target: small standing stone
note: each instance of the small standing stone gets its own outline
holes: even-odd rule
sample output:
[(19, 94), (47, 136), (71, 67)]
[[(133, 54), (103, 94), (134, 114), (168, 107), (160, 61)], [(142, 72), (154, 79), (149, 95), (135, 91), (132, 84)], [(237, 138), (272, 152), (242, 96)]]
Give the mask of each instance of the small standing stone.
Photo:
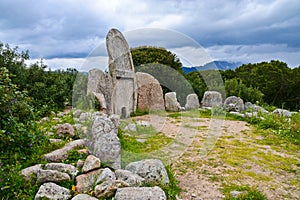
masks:
[(216, 91), (206, 91), (204, 94), (203, 99), (202, 97), (202, 102), (201, 102), (203, 107), (221, 107), (223, 105), (223, 101), (221, 93), (220, 93)]
[(176, 96), (176, 92), (170, 92), (165, 94), (165, 102), (166, 110), (168, 111), (177, 112), (175, 111), (180, 111), (181, 109), (181, 107), (178, 101), (177, 100)]
[(199, 102), (199, 100), (197, 94), (189, 94), (186, 99), (186, 103), (185, 108), (187, 110), (194, 109), (198, 109), (200, 105)]

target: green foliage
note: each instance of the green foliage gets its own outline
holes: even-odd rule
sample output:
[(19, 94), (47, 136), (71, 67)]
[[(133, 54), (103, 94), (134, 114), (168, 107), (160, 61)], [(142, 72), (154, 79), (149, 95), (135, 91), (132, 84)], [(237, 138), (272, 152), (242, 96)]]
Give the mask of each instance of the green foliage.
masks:
[(263, 93), (256, 89), (252, 87), (253, 86), (248, 87), (244, 84), (243, 84), (241, 80), (236, 78), (232, 78), (234, 79), (226, 80), (225, 79), (225, 84), (226, 96), (237, 96), (243, 99), (245, 103), (246, 102), (252, 102), (254, 103), (258, 101), (258, 102), (262, 102), (263, 100)]
[(169, 51), (164, 48), (159, 47), (143, 46), (145, 47), (140, 47), (132, 49), (131, 50), (132, 57), (133, 61), (133, 63), (137, 71), (139, 71), (140, 65), (145, 64), (161, 64), (169, 66), (178, 71), (182, 72), (182, 65), (178, 57), (173, 53)]
[(135, 112), (130, 114), (130, 117), (141, 116), (149, 114), (149, 111), (142, 111), (136, 110)]
[(26, 159), (25, 155), (32, 153), (32, 148), (33, 142), (38, 142), (35, 140), (37, 136), (33, 133), (36, 129), (35, 125), (32, 121), (34, 118), (33, 107), (29, 104), (31, 104), (30, 98), (23, 92), (18, 91), (17, 86), (11, 82), (10, 75), (6, 68), (0, 68), (0, 94), (1, 92), (0, 101), (0, 139), (1, 159), (5, 159), (9, 161), (17, 158), (22, 159)]
[(28, 52), (23, 52), (19, 53), (17, 47), (13, 49), (10, 48), (8, 44), (4, 46), (0, 41), (0, 66), (6, 68), (12, 74), (11, 79), (12, 84), (14, 84), (18, 87), (20, 91), (27, 92), (27, 95), (32, 98), (31, 104), (35, 109), (37, 115), (42, 116), (46, 115), (52, 110), (60, 110), (64, 108), (66, 102), (71, 105), (73, 84), (78, 73), (76, 69), (67, 69), (66, 71), (60, 70), (55, 71), (47, 70), (47, 66), (42, 62), (34, 64), (28, 67), (25, 64), (25, 60), (29, 59), (29, 55)]
[[(223, 191), (225, 195), (225, 196), (224, 200), (265, 200), (267, 199), (265, 195), (260, 192), (257, 188), (248, 186), (229, 185), (224, 185), (223, 187), (224, 187)], [(236, 198), (232, 197), (230, 194), (231, 191), (236, 191), (245, 192), (241, 194)]]
[(300, 76), (299, 71), (299, 67), (294, 69), (289, 68), (286, 63), (278, 61), (272, 61), (270, 62), (262, 62), (260, 63), (243, 65), (235, 70), (236, 76), (238, 78), (248, 87), (252, 87), (257, 89), (264, 94), (263, 99), (266, 103), (280, 107), (284, 106), (285, 108), (292, 109), (299, 109), (300, 95), (299, 82)]
[(155, 47), (142, 47), (136, 48), (131, 50), (133, 60), (135, 67), (136, 72), (144, 72), (149, 74), (156, 78), (159, 82), (162, 87), (164, 94), (171, 91), (176, 92), (179, 103), (183, 106), (185, 105), (186, 97), (189, 94), (194, 93), (192, 88), (190, 84), (186, 79), (183, 71), (182, 70), (182, 65), (176, 55), (169, 51), (163, 48)]
[(167, 185), (160, 185), (160, 186), (164, 191), (166, 195), (168, 200), (176, 200), (178, 195), (180, 194), (181, 190), (182, 189), (178, 186), (179, 182), (176, 179), (173, 172), (172, 167), (169, 165), (165, 167), (169, 178), (169, 184)]

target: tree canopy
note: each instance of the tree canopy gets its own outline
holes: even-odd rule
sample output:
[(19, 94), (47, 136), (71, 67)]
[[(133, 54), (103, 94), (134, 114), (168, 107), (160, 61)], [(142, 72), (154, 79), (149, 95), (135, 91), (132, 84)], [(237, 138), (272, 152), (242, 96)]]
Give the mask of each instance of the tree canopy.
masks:
[(144, 47), (140, 47), (131, 49), (131, 52), (134, 66), (138, 69), (142, 64), (161, 64), (169, 66), (178, 71), (182, 72), (182, 64), (176, 54), (173, 53), (164, 48), (159, 47), (143, 46)]

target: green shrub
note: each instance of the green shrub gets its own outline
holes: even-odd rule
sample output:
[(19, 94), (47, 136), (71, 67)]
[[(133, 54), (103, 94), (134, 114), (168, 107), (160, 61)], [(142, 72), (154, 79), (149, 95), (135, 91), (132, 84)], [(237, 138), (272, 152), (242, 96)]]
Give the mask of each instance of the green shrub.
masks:
[[(225, 195), (225, 196), (224, 200), (265, 200), (267, 199), (265, 195), (258, 190), (257, 188), (248, 186), (229, 185), (228, 185), (226, 185), (223, 187), (223, 191)], [(244, 192), (242, 193), (236, 197), (232, 197), (230, 193), (232, 191), (237, 191)]]

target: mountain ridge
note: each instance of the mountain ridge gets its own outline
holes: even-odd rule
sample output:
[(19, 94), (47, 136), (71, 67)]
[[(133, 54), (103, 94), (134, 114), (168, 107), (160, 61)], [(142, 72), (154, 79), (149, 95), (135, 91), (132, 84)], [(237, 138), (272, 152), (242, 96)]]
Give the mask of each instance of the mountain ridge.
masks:
[(188, 67), (183, 66), (182, 69), (185, 73), (188, 73), (196, 71), (212, 69), (218, 69), (223, 71), (231, 69), (232, 70), (233, 70), (242, 65), (244, 63), (240, 62), (236, 62), (220, 61), (211, 61), (213, 62), (206, 63), (206, 64), (202, 66), (198, 66)]

